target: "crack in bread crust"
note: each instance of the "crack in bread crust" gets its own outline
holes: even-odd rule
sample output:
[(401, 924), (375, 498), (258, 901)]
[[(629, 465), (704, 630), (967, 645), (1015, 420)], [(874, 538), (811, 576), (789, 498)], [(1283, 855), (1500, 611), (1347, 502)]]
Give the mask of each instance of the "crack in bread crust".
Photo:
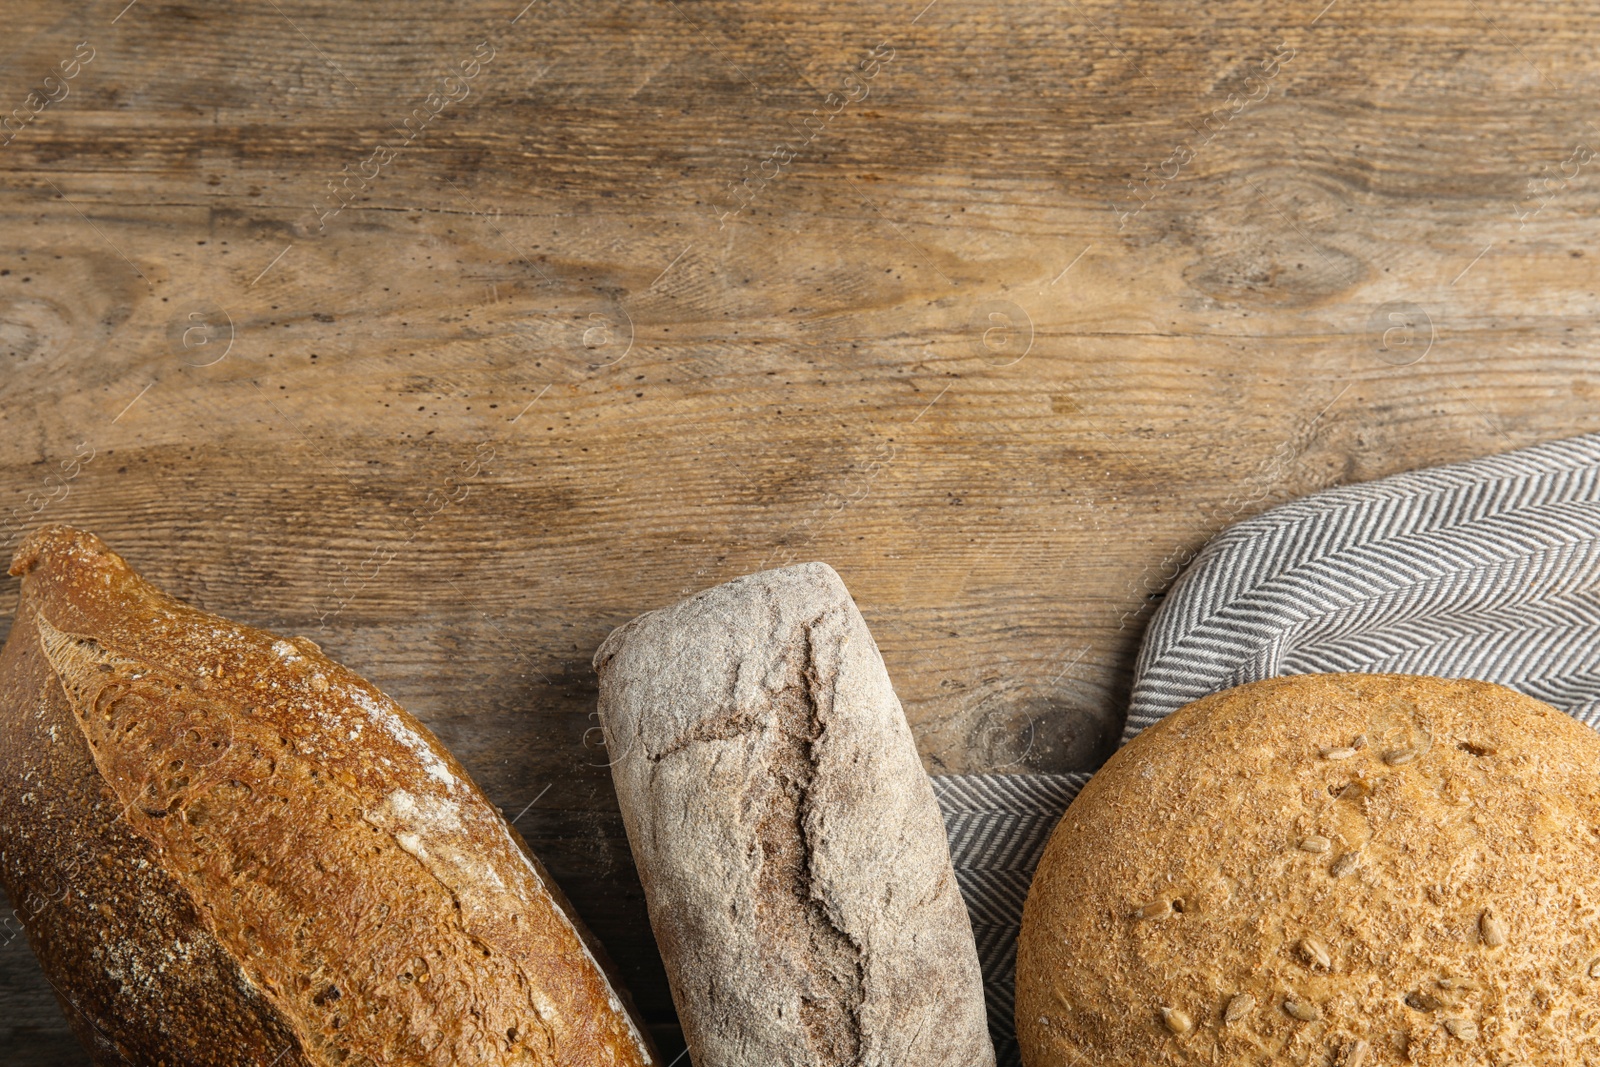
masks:
[(864, 980), (861, 950), (832, 916), (826, 897), (826, 886), (815, 879), (813, 865), (815, 827), (812, 788), (817, 772), (814, 749), (826, 730), (826, 709), (818, 705), (831, 697), (831, 681), (820, 678), (812, 632), (816, 619), (802, 626), (803, 642), (790, 666), (791, 679), (772, 696), (771, 716), (775, 739), (767, 755), (770, 774), (763, 816), (757, 830), (763, 857), (758, 882), (758, 908), (763, 932), (790, 947), (784, 956), (808, 961), (802, 974), (801, 1019), (817, 1067), (850, 1067), (858, 1061), (861, 1043), (860, 1015)]

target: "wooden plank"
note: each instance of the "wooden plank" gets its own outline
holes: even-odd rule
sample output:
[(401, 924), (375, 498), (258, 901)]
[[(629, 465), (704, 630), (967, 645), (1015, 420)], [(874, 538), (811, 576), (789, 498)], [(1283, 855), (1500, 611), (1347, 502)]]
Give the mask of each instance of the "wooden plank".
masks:
[[(57, 10), (10, 4), (0, 112), (59, 93), (0, 150), (0, 523), (6, 548), (34, 521), (71, 521), (97, 531), (159, 583), (215, 612), (313, 638), (430, 723), (540, 850), (622, 965), (652, 1021), (670, 1028), (671, 1011), (594, 733), (591, 650), (631, 615), (758, 567), (817, 557), (840, 569), (873, 627), (931, 772), (1090, 769), (1112, 748), (1142, 625), (1185, 559), (1228, 522), (1312, 490), (1597, 429), (1596, 129), (1588, 113), (1600, 4), (1529, 8), (1502, 1), (1283, 4), (1229, 0), (1197, 10), (1151, 3), (914, 1), (871, 10), (835, 2), (418, 3), (384, 12), (299, 0), (229, 10), (121, 0)], [(0, 1019), (27, 1000), (26, 962), (13, 950), (0, 968)], [(0, 1041), (54, 1063), (61, 1029)]]

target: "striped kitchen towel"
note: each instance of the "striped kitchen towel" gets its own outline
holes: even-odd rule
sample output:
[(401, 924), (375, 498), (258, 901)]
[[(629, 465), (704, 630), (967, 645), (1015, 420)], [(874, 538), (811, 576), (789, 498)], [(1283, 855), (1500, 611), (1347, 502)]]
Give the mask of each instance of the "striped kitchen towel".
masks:
[(1057, 775), (965, 775), (932, 777), (933, 788), (944, 816), (957, 881), (969, 910), (984, 980), (989, 1026), (996, 1047), (997, 1067), (1019, 1067), (1013, 1022), (1016, 943), (1023, 905), (1031, 878), (1050, 833), (1090, 773)]
[[(1149, 624), (1137, 663), (1123, 743), (1183, 704), (1220, 689), (1279, 675), (1344, 671), (1409, 673), (1496, 681), (1550, 703), (1591, 726), (1600, 723), (1600, 435), (1586, 435), (1495, 456), (1321, 492), (1235, 524), (1211, 541), (1178, 579)], [(1085, 774), (949, 776), (933, 780), (947, 824), (953, 862), (974, 923), (1000, 1067), (1019, 1067), (1012, 1023), (1015, 941), (1027, 885), (1053, 825), (1089, 776)]]

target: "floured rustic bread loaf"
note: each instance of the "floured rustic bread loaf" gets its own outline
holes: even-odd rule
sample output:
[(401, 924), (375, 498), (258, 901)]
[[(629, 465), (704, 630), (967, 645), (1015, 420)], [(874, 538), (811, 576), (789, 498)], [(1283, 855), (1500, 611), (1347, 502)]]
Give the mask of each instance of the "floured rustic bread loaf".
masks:
[(750, 574), (633, 620), (612, 633), (594, 656), (600, 676), (600, 708), (622, 813), (694, 1067), (993, 1067), (979, 968), (970, 922), (952, 870), (942, 817), (877, 647), (840, 577), (821, 562)]
[(10, 571), (22, 577), (22, 601), (0, 660), (0, 875), (64, 1009), (99, 1064), (339, 1067), (490, 1065), (497, 1067), (643, 1067), (657, 1062), (596, 961), (562, 896), (510, 826), (430, 733), (373, 686), (325, 656), (305, 638), (285, 639), (201, 612), (155, 590), (94, 536), (64, 527), (48, 527), (23, 542)]
[(1189, 704), (1131, 741), (1085, 786), (1049, 842), (1027, 900), (1018, 954), (1016, 1023), (1027, 1067), (1181, 1064), (1446, 1065), (1572, 1065), (1600, 1063), (1600, 735), (1545, 704), (1493, 684), (1407, 676), (1344, 674), (1278, 678), (1241, 686)]

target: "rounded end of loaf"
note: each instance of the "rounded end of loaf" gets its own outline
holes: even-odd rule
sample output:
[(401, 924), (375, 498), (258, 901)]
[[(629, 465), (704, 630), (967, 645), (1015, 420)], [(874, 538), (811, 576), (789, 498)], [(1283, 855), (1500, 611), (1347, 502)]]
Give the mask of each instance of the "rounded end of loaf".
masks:
[(94, 534), (66, 524), (49, 524), (34, 530), (20, 543), (13, 556), (8, 573), (21, 579), (20, 613), (40, 613), (56, 626), (71, 629), (93, 628), (124, 616), (130, 604), (166, 603), (170, 598), (147, 584), (125, 559)]
[(702, 590), (672, 604), (643, 613), (614, 629), (601, 643), (592, 657), (591, 664), (596, 673), (603, 671), (632, 636), (655, 620), (668, 621), (675, 625), (683, 620), (677, 613), (694, 611), (692, 606), (709, 598), (725, 598), (751, 586), (763, 587), (775, 591), (786, 591), (808, 584), (825, 588), (828, 596), (849, 595), (842, 578), (830, 564), (822, 561), (810, 561), (751, 573)]
[(9, 568), (9, 575), (20, 577), (28, 575), (43, 567), (74, 564), (111, 564), (127, 570), (126, 562), (93, 534), (65, 524), (50, 524), (37, 528), (23, 540), (15, 552)]

